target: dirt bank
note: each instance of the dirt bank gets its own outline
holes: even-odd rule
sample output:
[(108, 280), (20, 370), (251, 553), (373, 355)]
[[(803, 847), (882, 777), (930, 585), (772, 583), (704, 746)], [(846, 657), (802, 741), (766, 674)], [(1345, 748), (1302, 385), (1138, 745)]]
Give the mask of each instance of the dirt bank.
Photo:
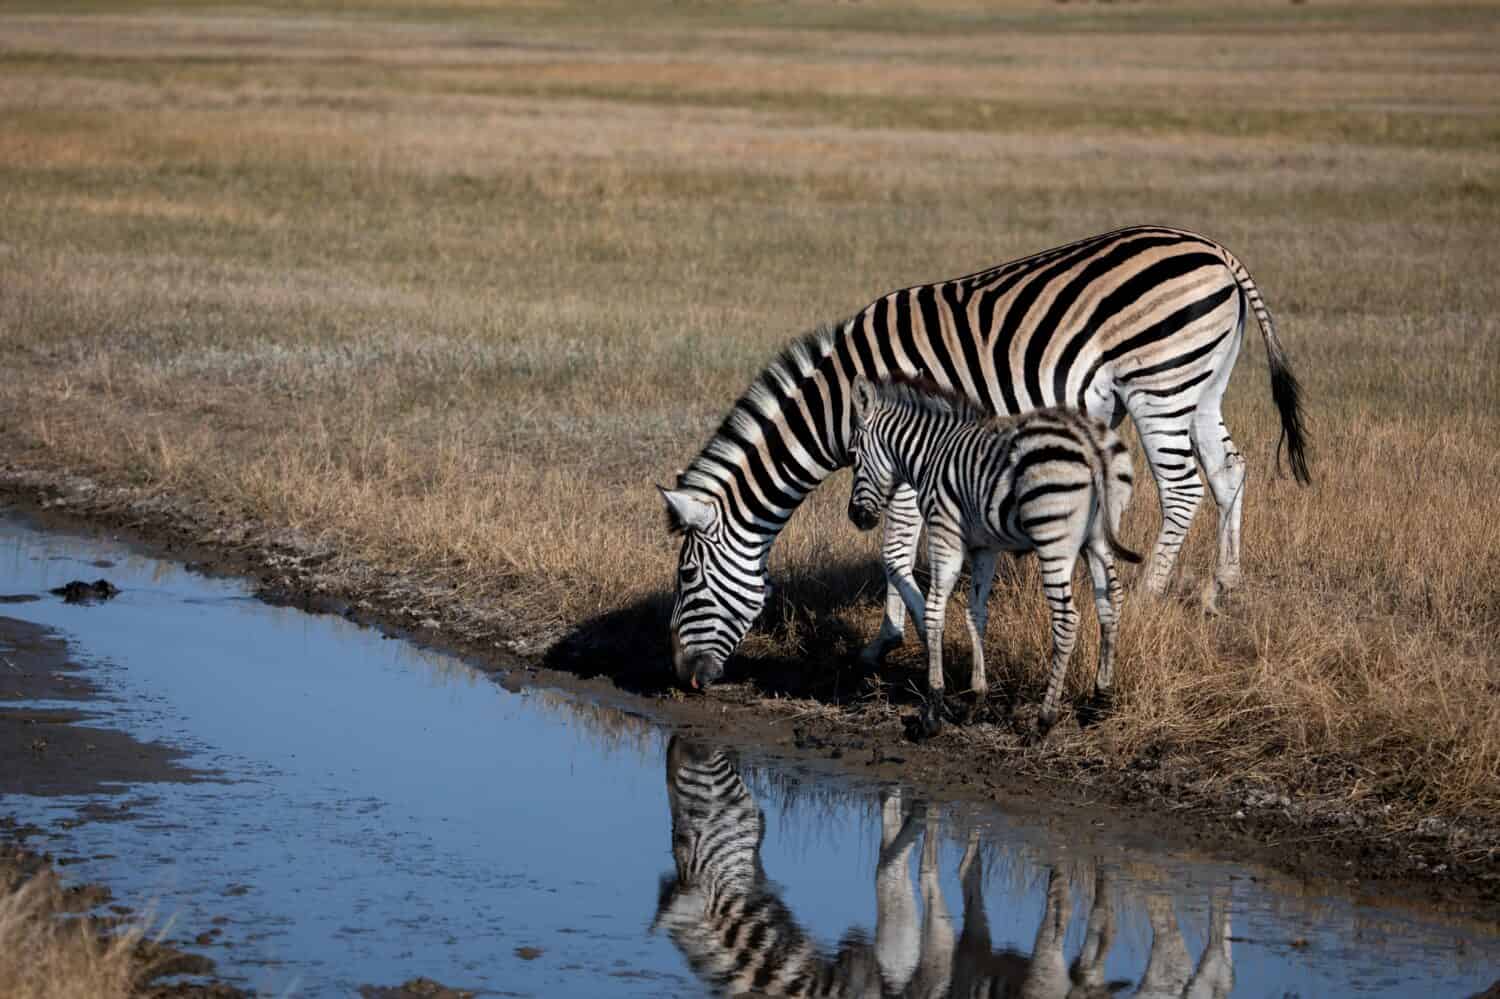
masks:
[(1356, 894), (1394, 898), (1500, 922), (1500, 817), (1424, 818), (1384, 805), (1349, 806), (1337, 791), (1348, 774), (1309, 768), (1299, 786), (1275, 786), (1232, 775), (1205, 773), (1192, 759), (1139, 757), (1122, 769), (1071, 751), (1065, 731), (1042, 748), (1024, 749), (1006, 724), (948, 728), (939, 738), (920, 744), (906, 740), (902, 719), (912, 708), (901, 699), (899, 675), (872, 685), (836, 664), (813, 671), (804, 663), (752, 663), (706, 697), (684, 697), (668, 687), (657, 622), (642, 614), (537, 641), (498, 607), (484, 605), (454, 588), (405, 574), (379, 572), (328, 543), (290, 530), (244, 521), (212, 506), (119, 488), (64, 474), (0, 468), (0, 497), (14, 509), (60, 528), (108, 528), (153, 554), (183, 561), (206, 573), (248, 576), (265, 600), (345, 617), (463, 655), (510, 686), (539, 685), (574, 690), (715, 738), (762, 747), (832, 768), (910, 783), (937, 794), (997, 800), (1013, 811), (1043, 810), (1082, 825), (1113, 826), (1139, 838), (1268, 865), (1314, 882), (1333, 882)]

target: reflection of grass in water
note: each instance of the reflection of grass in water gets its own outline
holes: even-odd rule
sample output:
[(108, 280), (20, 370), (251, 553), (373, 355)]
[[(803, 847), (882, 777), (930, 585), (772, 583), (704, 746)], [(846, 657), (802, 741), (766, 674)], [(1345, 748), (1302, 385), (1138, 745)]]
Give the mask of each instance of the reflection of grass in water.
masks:
[(633, 757), (643, 767), (662, 767), (667, 734), (659, 724), (643, 716), (563, 692), (542, 688), (528, 688), (523, 696), (532, 705), (586, 736), (587, 744), (604, 755)]

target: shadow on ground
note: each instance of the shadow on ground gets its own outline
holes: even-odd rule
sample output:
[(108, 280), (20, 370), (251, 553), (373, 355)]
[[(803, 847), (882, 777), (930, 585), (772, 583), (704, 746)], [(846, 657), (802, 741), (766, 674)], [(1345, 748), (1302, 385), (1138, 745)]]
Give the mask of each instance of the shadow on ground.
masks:
[[(829, 564), (814, 570), (801, 569), (792, 577), (772, 578), (775, 588), (769, 605), (726, 668), (722, 684), (748, 684), (764, 695), (808, 697), (840, 703), (869, 689), (865, 682), (868, 672), (858, 663), (858, 653), (869, 636), (858, 633), (849, 621), (851, 607), (874, 602), (871, 593), (883, 584), (880, 567), (873, 558)], [(544, 657), (543, 665), (585, 677), (607, 676), (623, 689), (642, 694), (659, 694), (674, 686), (668, 628), (673, 595), (667, 578), (660, 593), (576, 624)]]
[[(877, 630), (884, 585), (879, 562), (869, 558), (798, 569), (773, 579), (775, 590), (770, 604), (728, 665), (718, 688), (737, 686), (754, 695), (808, 698), (831, 704), (845, 704), (874, 697), (899, 706), (920, 703), (926, 684), (925, 652), (914, 634), (876, 670), (859, 662), (859, 653)], [(586, 678), (607, 677), (623, 690), (646, 695), (664, 694), (677, 685), (672, 670), (668, 626), (673, 596), (667, 579), (660, 593), (579, 623), (547, 652), (543, 665)], [(1002, 651), (990, 650), (991, 696), (973, 720), (999, 720), (1024, 698), (1040, 699), (1040, 692), (1002, 678), (1026, 675)], [(950, 644), (945, 655), (949, 690), (965, 690), (969, 683), (970, 649)], [(1017, 570), (1010, 560), (1001, 560), (996, 584), (1013, 583)]]

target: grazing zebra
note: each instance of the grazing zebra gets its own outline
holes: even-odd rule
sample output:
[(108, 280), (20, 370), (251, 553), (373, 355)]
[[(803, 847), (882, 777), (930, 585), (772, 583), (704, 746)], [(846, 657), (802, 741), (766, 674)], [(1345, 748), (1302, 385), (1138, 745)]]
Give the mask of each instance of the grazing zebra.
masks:
[[(1073, 405), (1114, 426), (1128, 414), (1134, 420), (1160, 495), (1164, 521), (1144, 576), (1147, 590), (1162, 593), (1203, 492), (1196, 468), (1202, 465), (1219, 508), (1217, 586), (1227, 590), (1240, 579), (1240, 529), (1245, 463), (1221, 419), (1221, 401), (1241, 345), (1247, 313), (1254, 312), (1267, 347), (1272, 391), (1296, 478), (1308, 481), (1298, 389), (1262, 298), (1243, 265), (1223, 247), (1194, 233), (1159, 227), (1132, 227), (1079, 241), (954, 280), (892, 292), (841, 324), (818, 330), (791, 345), (758, 376), (664, 498), (671, 530), (682, 534), (671, 623), (674, 668), (682, 684), (696, 687), (714, 681), (766, 602), (769, 549), (799, 504), (828, 475), (848, 464), (849, 388), (855, 378), (923, 377), (965, 396), (990, 413), (1017, 413), (1053, 405)], [(882, 555), (887, 581), (885, 620), (864, 654), (872, 662), (901, 641), (908, 607), (920, 633), (923, 600), (912, 574), (920, 525), (912, 492), (902, 490), (888, 512)]]
[(961, 397), (907, 383), (874, 384), (857, 377), (852, 386), (853, 428), (850, 445), (854, 468), (848, 517), (863, 530), (874, 528), (899, 486), (913, 488), (927, 531), (931, 578), (925, 609), (929, 696), (924, 718), (934, 729), (944, 688), (942, 645), (946, 605), (968, 552), (972, 566), (968, 622), (973, 653), (971, 692), (978, 701), (988, 692), (982, 645), (996, 557), (1000, 551), (1037, 551), (1043, 587), (1051, 612), (1053, 647), (1049, 681), (1037, 724), (1041, 735), (1055, 722), (1064, 677), (1077, 635), (1078, 615), (1072, 600), (1072, 572), (1081, 551), (1091, 572), (1101, 634), (1096, 696), (1109, 696), (1121, 592), (1113, 555), (1138, 563), (1140, 557), (1120, 545), (1115, 533), (1131, 495), (1133, 474), (1128, 450), (1108, 427), (1074, 410), (1054, 408), (1033, 411), (1016, 418), (991, 418)]

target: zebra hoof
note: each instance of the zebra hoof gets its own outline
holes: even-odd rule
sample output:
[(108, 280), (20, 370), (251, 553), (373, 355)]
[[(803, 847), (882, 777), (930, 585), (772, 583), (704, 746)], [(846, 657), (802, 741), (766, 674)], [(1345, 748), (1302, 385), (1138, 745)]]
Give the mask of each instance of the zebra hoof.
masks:
[(1023, 743), (1029, 747), (1035, 747), (1044, 743), (1048, 734), (1053, 727), (1056, 720), (1055, 716), (1050, 718), (1043, 714), (1039, 714), (1033, 728), (1026, 732), (1023, 738)]
[(907, 738), (914, 742), (921, 742), (932, 738), (941, 733), (947, 712), (940, 693), (929, 695), (916, 715), (907, 718), (904, 725)]
[(1221, 593), (1225, 592), (1216, 581), (1210, 581), (1205, 583), (1200, 592), (1200, 605), (1202, 612), (1205, 616), (1217, 616), (1220, 612), (1219, 602)]
[(1115, 696), (1112, 689), (1096, 689), (1091, 698), (1081, 706), (1078, 712), (1079, 723), (1083, 727), (1087, 727), (1102, 720), (1113, 712), (1115, 704)]

